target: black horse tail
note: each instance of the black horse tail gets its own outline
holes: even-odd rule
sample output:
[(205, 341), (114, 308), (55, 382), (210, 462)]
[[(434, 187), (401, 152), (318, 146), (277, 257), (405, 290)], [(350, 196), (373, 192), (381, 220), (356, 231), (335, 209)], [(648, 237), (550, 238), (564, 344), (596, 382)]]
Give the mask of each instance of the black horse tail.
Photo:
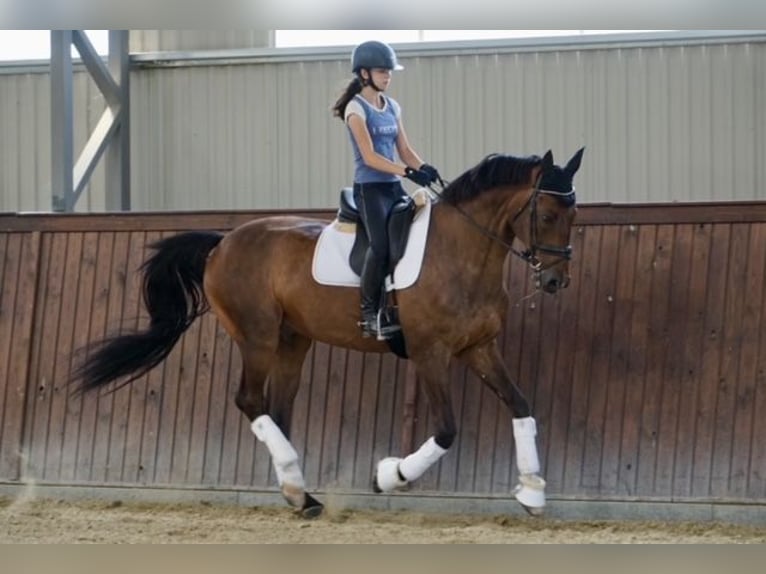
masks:
[(188, 232), (157, 241), (149, 246), (156, 252), (140, 267), (143, 274), (143, 300), (150, 317), (150, 325), (146, 331), (118, 336), (96, 343), (83, 363), (74, 373), (73, 380), (81, 380), (78, 391), (88, 391), (127, 377), (118, 388), (140, 377), (163, 361), (169, 354), (181, 336), (195, 320), (210, 308), (203, 291), (203, 278), (207, 257), (223, 238), (223, 234), (212, 232)]

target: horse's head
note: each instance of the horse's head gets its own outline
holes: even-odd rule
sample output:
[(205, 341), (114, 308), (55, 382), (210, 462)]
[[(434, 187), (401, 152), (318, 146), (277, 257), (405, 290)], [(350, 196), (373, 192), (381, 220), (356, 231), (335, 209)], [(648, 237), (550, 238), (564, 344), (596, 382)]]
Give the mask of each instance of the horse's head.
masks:
[[(544, 156), (515, 157), (510, 155), (492, 154), (451, 182), (439, 195), (445, 202), (453, 205), (473, 226), (498, 245), (527, 261), (534, 270), (538, 287), (551, 294), (569, 284), (569, 260), (571, 256), (570, 233), (576, 210), (573, 177), (579, 168), (584, 149), (582, 147), (563, 168), (554, 164), (552, 151), (548, 151)], [(510, 243), (516, 237), (527, 246), (521, 253)]]
[(563, 168), (554, 164), (552, 151), (548, 151), (544, 156), (536, 175), (536, 184), (531, 191), (523, 209), (518, 212), (513, 222), (514, 231), (527, 247), (525, 256), (534, 269), (537, 287), (548, 293), (555, 293), (558, 289), (567, 287), (570, 281), (569, 270), (569, 261), (571, 257), (570, 233), (576, 212), (576, 203), (573, 179), (580, 166), (584, 148), (580, 148)]

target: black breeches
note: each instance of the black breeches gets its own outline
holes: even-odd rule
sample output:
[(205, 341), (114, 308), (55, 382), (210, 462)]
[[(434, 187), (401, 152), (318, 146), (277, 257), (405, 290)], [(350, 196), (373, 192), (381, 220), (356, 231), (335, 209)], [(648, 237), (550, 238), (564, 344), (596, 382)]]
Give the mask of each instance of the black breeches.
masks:
[(403, 197), (407, 195), (400, 182), (381, 182), (378, 183), (354, 184), (354, 198), (358, 208), (370, 242), (370, 247), (375, 258), (384, 264), (387, 262), (389, 253), (388, 218), (393, 206)]
[(354, 198), (369, 239), (369, 246), (361, 273), (361, 294), (363, 314), (369, 315), (379, 308), (383, 292), (383, 287), (389, 255), (388, 218), (393, 207), (406, 193), (399, 182), (383, 183), (354, 184)]

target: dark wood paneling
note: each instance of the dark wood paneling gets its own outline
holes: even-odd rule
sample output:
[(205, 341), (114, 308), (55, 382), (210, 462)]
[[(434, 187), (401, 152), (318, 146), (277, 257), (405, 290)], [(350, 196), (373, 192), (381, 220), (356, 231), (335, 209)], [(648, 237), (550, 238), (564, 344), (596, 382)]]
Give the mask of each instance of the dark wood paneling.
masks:
[(709, 223), (691, 226), (691, 247), (688, 284), (676, 286), (678, 296), (686, 299), (685, 331), (683, 341), (682, 355), (679, 359), (681, 377), (679, 392), (679, 404), (676, 423), (676, 441), (674, 451), (675, 463), (673, 496), (691, 497), (694, 465), (696, 423), (700, 386), (702, 375), (701, 355), (706, 334), (705, 321), (707, 310), (707, 280), (709, 271), (712, 227)]
[(611, 409), (608, 403), (610, 387), (609, 368), (614, 336), (615, 310), (614, 297), (616, 282), (616, 271), (619, 249), (619, 227), (615, 226), (603, 229), (600, 246), (598, 275), (595, 279), (594, 318), (592, 324), (592, 339), (590, 372), (588, 378), (589, 388), (587, 400), (587, 417), (585, 423), (585, 441), (581, 464), (581, 487), (592, 492), (599, 492), (602, 487), (601, 483), (606, 419)]
[(689, 315), (689, 292), (688, 287), (691, 262), (691, 250), (693, 239), (693, 226), (679, 224), (674, 231), (672, 250), (669, 260), (670, 265), (667, 310), (663, 335), (666, 341), (660, 392), (660, 403), (657, 428), (655, 471), (653, 485), (653, 492), (664, 494), (675, 491), (674, 484), (677, 470), (676, 461), (676, 453), (678, 449), (678, 426), (684, 365), (684, 345), (689, 333), (686, 319)]
[[(97, 242), (94, 282), (93, 313), (91, 317), (91, 339), (102, 339), (119, 328), (121, 312), (121, 302), (117, 301), (117, 289), (113, 289), (112, 274), (112, 265), (114, 250), (114, 233), (98, 233), (92, 240)], [(90, 480), (98, 482), (110, 482), (109, 451), (112, 440), (111, 432), (113, 420), (121, 418), (122, 413), (114, 409), (115, 398), (121, 401), (126, 392), (118, 394), (114, 393), (103, 393), (98, 400), (91, 436), (81, 435), (81, 443), (85, 449), (90, 449), (92, 454), (89, 476)]]
[[(154, 369), (132, 384), (144, 386), (144, 401), (136, 403), (136, 407), (143, 409), (141, 438), (138, 473), (140, 477), (139, 484), (154, 484), (157, 476), (158, 446), (161, 413), (164, 394), (163, 380), (165, 372), (165, 364)], [(146, 232), (144, 236), (145, 243), (141, 246), (143, 254), (141, 260), (146, 259), (145, 246), (161, 239), (161, 234), (157, 232)], [(132, 267), (134, 280), (139, 281), (135, 287), (140, 294), (140, 279), (136, 271), (138, 267)], [(148, 321), (145, 317), (138, 321), (138, 329), (146, 328)], [(136, 241), (140, 241), (139, 237), (135, 237)]]
[(636, 493), (640, 496), (650, 496), (656, 494), (654, 490), (654, 480), (656, 473), (659, 421), (662, 398), (664, 369), (668, 342), (668, 317), (670, 278), (674, 226), (661, 225), (656, 228), (654, 248), (651, 254), (651, 294), (645, 346), (645, 365), (643, 381), (643, 397), (639, 422), (636, 482)]
[(376, 424), (378, 405), (377, 397), (380, 384), (379, 370), (381, 357), (377, 355), (366, 356), (359, 367), (358, 380), (360, 385), (357, 432), (355, 444), (356, 451), (354, 459), (347, 462), (351, 465), (352, 479), (350, 484), (352, 488), (364, 490), (370, 486), (372, 467), (372, 454), (374, 449)]
[(613, 495), (626, 494), (621, 480), (628, 468), (621, 461), (623, 433), (626, 428), (625, 422), (629, 414), (627, 399), (629, 391), (628, 374), (631, 368), (630, 362), (632, 347), (632, 325), (634, 318), (633, 298), (636, 280), (636, 268), (639, 239), (635, 226), (619, 226), (615, 256), (616, 281), (611, 303), (614, 309), (613, 321), (611, 327), (611, 345), (608, 360), (608, 374), (604, 382), (607, 389), (607, 404), (604, 420), (602, 443), (601, 478), (600, 486), (603, 492)]
[[(127, 400), (123, 399), (123, 404), (127, 410), (125, 425), (121, 474), (121, 481), (127, 483), (141, 483), (145, 481), (145, 470), (142, 463), (142, 445), (144, 437), (144, 427), (145, 417), (150, 408), (150, 398), (147, 393), (147, 377), (144, 376), (130, 384)], [(140, 286), (140, 276), (138, 270), (144, 259), (144, 246), (147, 235), (143, 232), (131, 232), (128, 237), (127, 258), (124, 270), (125, 294), (121, 332), (130, 332), (139, 328), (141, 311)]]
[[(551, 374), (548, 398), (539, 391), (537, 400), (543, 405), (550, 404), (549, 408), (538, 416), (540, 425), (538, 442), (545, 461), (544, 472), (549, 485), (554, 492), (563, 490), (565, 468), (568, 444), (568, 432), (573, 396), (573, 387), (571, 383), (576, 358), (575, 349), (578, 344), (578, 304), (581, 295), (584, 270), (583, 259), (576, 258), (571, 267), (572, 282), (569, 288), (563, 293), (558, 302), (562, 306), (557, 321), (549, 323), (541, 323), (539, 329), (543, 330), (539, 337), (543, 352), (540, 362), (542, 364), (549, 360), (555, 360), (555, 367)], [(581, 227), (575, 231), (573, 246), (577, 254), (584, 253), (584, 248), (587, 228)], [(533, 384), (537, 381), (536, 370), (531, 372), (526, 384)], [(522, 347), (522, 357), (530, 344), (525, 337)], [(552, 353), (548, 348), (556, 340), (556, 353)], [(526, 320), (533, 323), (540, 320), (530, 315)], [(568, 380), (568, 384), (561, 383)]]
[(320, 484), (323, 440), (325, 420), (324, 413), (327, 403), (328, 385), (330, 358), (330, 348), (323, 344), (315, 344), (312, 355), (310, 376), (312, 380), (308, 402), (308, 407), (305, 412), (306, 422), (306, 429), (303, 455), (304, 459), (304, 468), (306, 484), (314, 488)]
[[(748, 318), (758, 329), (758, 335), (748, 338), (748, 345), (754, 355), (748, 362), (752, 361), (753, 371), (745, 370), (742, 377), (751, 377), (752, 390), (752, 427), (749, 434), (749, 453), (738, 449), (737, 453), (748, 460), (748, 468), (745, 497), (749, 499), (757, 499), (766, 497), (766, 448), (764, 448), (764, 437), (766, 437), (766, 418), (762, 415), (766, 410), (766, 334), (763, 327), (766, 323), (766, 270), (764, 266), (766, 258), (759, 255), (766, 244), (766, 223), (754, 224), (751, 239), (751, 251), (752, 271), (749, 275), (754, 283), (748, 282), (747, 301), (754, 306), (749, 308), (753, 315)], [(748, 290), (752, 284), (754, 291)], [(755, 309), (759, 303), (759, 311)], [(759, 289), (754, 285), (761, 285)]]
[(758, 388), (758, 363), (760, 339), (763, 328), (763, 297), (757, 295), (764, 292), (764, 270), (766, 259), (761, 251), (766, 243), (766, 224), (750, 224), (748, 243), (743, 251), (744, 263), (743, 276), (739, 286), (739, 296), (742, 318), (739, 331), (740, 341), (739, 366), (734, 389), (735, 398), (731, 460), (731, 466), (728, 489), (737, 498), (747, 497), (749, 479), (758, 476), (750, 473), (750, 454), (753, 449), (765, 450), (762, 442), (763, 436), (752, 433), (756, 420), (761, 413), (755, 409), (755, 399)]
[[(709, 205), (583, 206), (573, 236), (572, 286), (555, 296), (535, 295), (526, 265), (514, 258), (508, 261), (506, 279), (510, 297), (507, 318), (499, 343), (510, 372), (532, 404), (538, 423), (541, 460), (551, 495), (763, 501), (766, 496), (765, 422), (758, 415), (766, 406), (766, 251), (766, 203)], [(98, 395), (72, 396), (62, 383), (72, 367), (71, 354), (92, 340), (147, 324), (140, 302), (140, 267), (147, 243), (184, 229), (223, 229), (273, 212), (230, 213), (0, 216), (0, 346), (0, 414), (0, 480), (16, 480), (23, 474), (45, 482), (256, 488), (276, 488), (268, 456), (233, 403), (241, 372), (240, 355), (211, 314), (196, 322), (162, 365), (124, 389)], [(367, 355), (317, 344), (309, 352), (296, 402), (292, 436), (310, 488), (368, 492), (375, 463), (386, 455), (407, 455), (433, 434), (427, 401), (410, 364), (391, 355)], [(459, 434), (451, 451), (413, 486), (413, 490), (503, 495), (511, 491), (516, 475), (510, 412), (458, 362), (449, 373)], [(308, 215), (331, 216), (331, 211), (311, 211)]]
[(11, 480), (18, 480), (23, 473), (22, 460), (27, 452), (22, 438), (25, 425), (26, 402), (29, 391), (30, 367), (30, 354), (33, 344), (33, 328), (35, 324), (35, 292), (40, 270), (41, 237), (39, 231), (13, 234), (0, 233), (0, 418), (0, 477), (6, 477)]
[(729, 250), (730, 225), (712, 225), (710, 258), (708, 268), (706, 289), (707, 295), (705, 314), (705, 329), (701, 355), (700, 370), (701, 374), (697, 394), (697, 407), (695, 412), (694, 457), (692, 463), (692, 497), (702, 497), (711, 496), (713, 448), (716, 429), (716, 416), (722, 354), (722, 336), (726, 320), (724, 302)]
[[(222, 211), (140, 212), (125, 213), (63, 214), (33, 213), (0, 213), (0, 232), (38, 231), (42, 232), (105, 231), (109, 232), (126, 231), (183, 231), (193, 229), (211, 229), (228, 230), (253, 219), (284, 214), (277, 210), (245, 210), (236, 212)], [(578, 206), (578, 226), (609, 225), (729, 223), (758, 223), (766, 220), (766, 202), (687, 202), (667, 204), (592, 204)], [(328, 219), (334, 217), (336, 209), (308, 209), (291, 211), (291, 215)]]
[(576, 329), (574, 334), (573, 361), (571, 376), (571, 388), (568, 407), (569, 411), (568, 424), (564, 430), (562, 438), (565, 442), (565, 451), (563, 459), (563, 475), (560, 483), (563, 490), (576, 490), (581, 487), (583, 457), (585, 448), (590, 389), (592, 381), (592, 362), (596, 337), (596, 299), (599, 268), (598, 254), (601, 247), (602, 229), (598, 227), (586, 228), (582, 253), (590, 253), (596, 256), (580, 259), (582, 268), (579, 275)]
[[(335, 473), (335, 480), (337, 484), (352, 488), (354, 484), (355, 459), (368, 457), (369, 449), (359, 453), (357, 446), (360, 435), (362, 386), (363, 367), (365, 360), (364, 354), (350, 350), (346, 354), (344, 383), (339, 418), (340, 427), (336, 436), (338, 441), (337, 463)], [(331, 436), (329, 440), (334, 440)]]
[(649, 345), (648, 330), (648, 323), (651, 307), (651, 283), (656, 236), (656, 229), (652, 227), (637, 228), (637, 247), (632, 298), (621, 303), (632, 307), (632, 319), (628, 331), (617, 336), (627, 336), (630, 342), (626, 380), (626, 393), (623, 415), (624, 419), (622, 433), (620, 439), (619, 492), (624, 495), (633, 496), (637, 495), (637, 472), (640, 436), (642, 431), (641, 418), (645, 396), (644, 389), (645, 373), (647, 368), (646, 353)]
[(724, 320), (721, 332), (721, 359), (717, 389), (717, 398), (714, 419), (714, 432), (711, 479), (711, 493), (713, 497), (736, 496), (736, 491), (730, 488), (732, 479), (737, 478), (733, 468), (732, 453), (734, 442), (740, 440), (734, 433), (736, 427), (737, 393), (739, 378), (740, 356), (743, 340), (743, 305), (746, 295), (742, 288), (746, 281), (749, 234), (749, 225), (731, 225), (725, 280), (726, 284), (724, 304)]

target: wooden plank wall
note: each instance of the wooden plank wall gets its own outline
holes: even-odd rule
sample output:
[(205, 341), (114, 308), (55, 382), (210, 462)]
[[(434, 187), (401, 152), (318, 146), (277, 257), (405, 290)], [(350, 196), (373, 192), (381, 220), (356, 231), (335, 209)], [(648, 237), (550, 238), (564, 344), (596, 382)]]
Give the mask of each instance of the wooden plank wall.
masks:
[[(570, 498), (764, 501), (766, 497), (766, 419), (758, 416), (766, 407), (766, 284), (766, 204), (743, 204), (635, 206), (583, 206), (573, 238), (572, 286), (556, 296), (533, 295), (527, 270), (517, 260), (509, 260), (507, 277), (511, 298), (501, 345), (511, 371), (531, 401), (538, 420), (541, 457), (550, 495)], [(225, 229), (268, 212), (175, 214), (0, 216), (0, 481), (31, 479), (50, 484), (155, 485), (257, 489), (275, 487), (267, 453), (255, 440), (232, 400), (239, 378), (239, 356), (210, 314), (194, 324), (164, 364), (126, 388), (100, 396), (74, 397), (62, 383), (72, 366), (71, 355), (90, 341), (142, 325), (138, 268), (148, 243), (183, 229)], [(409, 364), (390, 355), (365, 355), (317, 343), (307, 358), (292, 431), (310, 489), (368, 492), (374, 464), (380, 457), (409, 452), (432, 434), (427, 406)], [(459, 427), (458, 440), (442, 462), (417, 483), (414, 490), (502, 496), (511, 490), (516, 476), (510, 416), (478, 381), (457, 364), (451, 374)]]
[[(657, 213), (636, 214), (636, 223), (610, 224), (594, 213), (576, 229), (572, 287), (555, 297), (541, 296), (525, 299), (529, 279), (522, 263), (511, 261), (508, 282), (512, 297), (502, 343), (509, 368), (532, 403), (538, 422), (542, 463), (551, 493), (576, 498), (763, 501), (766, 497), (766, 423), (758, 415), (766, 405), (766, 293), (764, 272), (766, 228), (765, 221), (712, 222), (714, 211), (696, 222), (670, 223), (682, 208), (673, 207), (667, 216)], [(460, 429), (458, 443), (442, 462), (439, 472), (427, 474), (417, 485), (419, 489), (501, 494), (513, 487), (515, 473), (510, 415), (475, 377), (458, 368), (453, 388)], [(419, 396), (415, 444), (430, 436), (425, 397)], [(654, 223), (640, 223), (647, 214)]]
[(33, 231), (16, 233), (0, 233), (0, 479), (18, 480), (21, 476), (23, 455), (25, 448), (22, 441), (22, 432), (26, 397), (29, 387), (29, 356), (33, 335), (32, 327), (35, 308), (36, 283), (39, 276), (39, 255), (40, 233)]

